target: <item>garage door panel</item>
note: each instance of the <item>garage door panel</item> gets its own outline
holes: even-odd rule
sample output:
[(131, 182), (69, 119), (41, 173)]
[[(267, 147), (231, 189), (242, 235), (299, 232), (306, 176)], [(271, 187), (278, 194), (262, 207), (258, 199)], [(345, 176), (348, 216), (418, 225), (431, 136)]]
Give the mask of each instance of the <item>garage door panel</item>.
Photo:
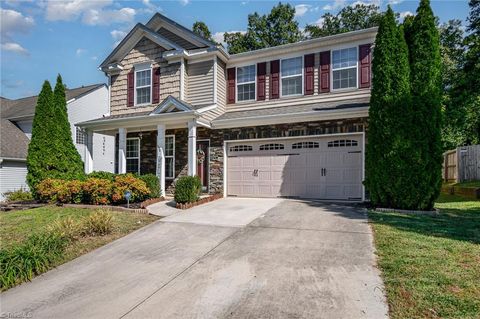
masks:
[[(357, 136), (335, 137), (315, 137), (292, 139), (273, 139), (269, 141), (233, 143), (228, 146), (241, 145), (251, 146), (251, 150), (241, 155), (240, 151), (236, 153), (230, 148), (227, 166), (227, 191), (229, 195), (264, 197), (291, 196), (305, 198), (334, 199), (357, 199), (362, 197), (362, 163), (363, 157), (361, 144)], [(259, 145), (282, 144), (284, 149), (259, 148)], [(291, 146), (296, 142), (295, 149)]]

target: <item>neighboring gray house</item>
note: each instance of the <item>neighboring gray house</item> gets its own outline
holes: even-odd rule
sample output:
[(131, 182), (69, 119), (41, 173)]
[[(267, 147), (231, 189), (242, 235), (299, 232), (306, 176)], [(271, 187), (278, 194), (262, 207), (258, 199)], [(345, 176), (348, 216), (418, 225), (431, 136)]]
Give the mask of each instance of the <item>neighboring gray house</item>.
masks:
[[(33, 96), (14, 100), (1, 98), (0, 103), (0, 198), (1, 201), (5, 192), (27, 187), (25, 179), (27, 174), (26, 161), (28, 146), (31, 136), (33, 119), (38, 96)], [(68, 116), (71, 126), (73, 140), (82, 159), (89, 166), (89, 170), (114, 172), (114, 157), (115, 141), (114, 137), (97, 132), (89, 137), (80, 128), (76, 128), (74, 124), (103, 116), (109, 114), (108, 97), (108, 87), (104, 84), (95, 84), (66, 90)], [(92, 146), (92, 139), (95, 147), (87, 152), (87, 143)], [(94, 157), (95, 163), (91, 162)]]
[(199, 175), (204, 189), (210, 193), (222, 193), (226, 196), (274, 197), (278, 196), (360, 201), (364, 199), (364, 156), (371, 83), (371, 54), (377, 28), (361, 30), (237, 54), (228, 54), (223, 47), (199, 37), (190, 30), (162, 15), (157, 13), (145, 24), (138, 23), (99, 66), (109, 78), (110, 115), (77, 124), (89, 132), (109, 132), (116, 137), (116, 172), (154, 173), (158, 175), (162, 191), (172, 194), (178, 177), (188, 175)]

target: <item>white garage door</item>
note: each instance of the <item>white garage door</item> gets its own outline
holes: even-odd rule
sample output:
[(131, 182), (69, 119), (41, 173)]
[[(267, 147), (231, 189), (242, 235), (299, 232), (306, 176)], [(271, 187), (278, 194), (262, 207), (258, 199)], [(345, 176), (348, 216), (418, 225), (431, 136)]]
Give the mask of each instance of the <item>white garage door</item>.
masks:
[(227, 195), (232, 196), (257, 197), (292, 197), (321, 199), (362, 200), (362, 162), (363, 156), (362, 135), (356, 135), (346, 135), (292, 139), (277, 139), (248, 142), (232, 142), (227, 144)]

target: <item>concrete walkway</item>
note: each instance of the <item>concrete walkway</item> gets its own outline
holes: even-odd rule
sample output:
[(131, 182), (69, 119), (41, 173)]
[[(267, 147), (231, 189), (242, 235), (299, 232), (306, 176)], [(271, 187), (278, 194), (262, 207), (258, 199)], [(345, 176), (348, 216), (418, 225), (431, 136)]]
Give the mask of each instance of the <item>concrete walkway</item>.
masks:
[(385, 318), (387, 312), (382, 283), (375, 265), (371, 233), (364, 214), (356, 208), (340, 205), (284, 200), (271, 201), (270, 206), (255, 199), (246, 200), (264, 206), (263, 211), (257, 211), (258, 218), (242, 228), (236, 218), (231, 227), (194, 223), (201, 215), (213, 218), (222, 201), (227, 215), (234, 215), (233, 210), (244, 214), (245, 210), (234, 208), (245, 205), (245, 199), (227, 199), (204, 205), (211, 208), (197, 214), (172, 215), (169, 222), (164, 219), (47, 273), (25, 284), (1, 294), (1, 316), (13, 313), (28, 313), (34, 318)]

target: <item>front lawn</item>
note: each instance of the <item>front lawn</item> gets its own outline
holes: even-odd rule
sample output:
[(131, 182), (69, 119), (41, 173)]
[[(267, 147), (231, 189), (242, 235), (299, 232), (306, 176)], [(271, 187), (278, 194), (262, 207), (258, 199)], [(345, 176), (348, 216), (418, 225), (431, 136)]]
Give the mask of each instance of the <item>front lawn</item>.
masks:
[(421, 216), (392, 213), (369, 212), (369, 218), (374, 231), (379, 267), (382, 271), (389, 305), (391, 318), (479, 318), (480, 314), (480, 201), (475, 201), (452, 195), (441, 195), (435, 206), (441, 210), (440, 216)]
[[(75, 222), (79, 223), (94, 211), (89, 209), (69, 208), (65, 208), (53, 206), (44, 207), (20, 211), (4, 212), (0, 213), (0, 221), (1, 251), (4, 252), (8, 250), (13, 251), (21, 246), (28, 241), (28, 238), (35, 234), (41, 235), (49, 232), (49, 226), (53, 225), (57, 220), (64, 220), (70, 218)], [(137, 213), (112, 211), (112, 231), (102, 236), (85, 235), (68, 242), (64, 250), (53, 261), (46, 270), (50, 269), (106, 244), (144, 226), (158, 219), (158, 217), (150, 215)], [(0, 277), (5, 275), (2, 268), (0, 272)], [(1, 287), (3, 290), (9, 287)]]

